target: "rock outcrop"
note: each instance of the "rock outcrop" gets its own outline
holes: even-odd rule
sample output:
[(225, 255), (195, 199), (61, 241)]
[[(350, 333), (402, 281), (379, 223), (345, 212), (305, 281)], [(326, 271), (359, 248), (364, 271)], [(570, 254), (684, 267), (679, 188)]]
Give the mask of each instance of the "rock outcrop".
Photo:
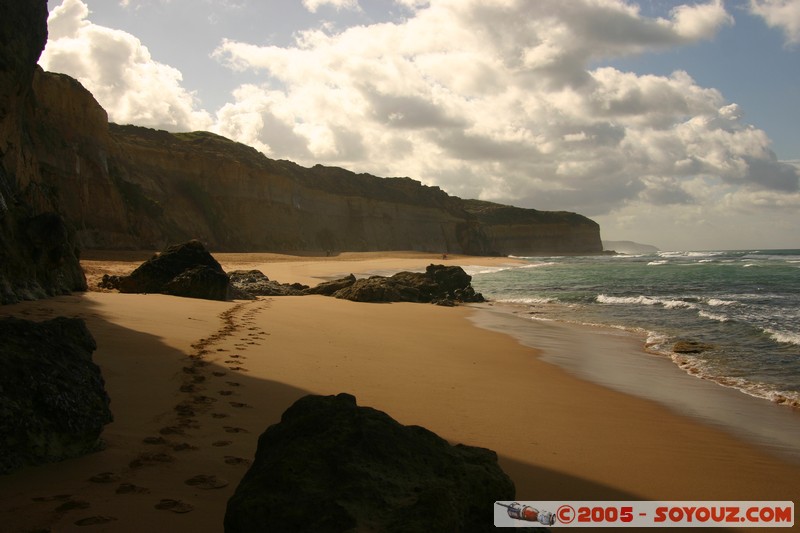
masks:
[(38, 68), (36, 63), (47, 39), (47, 4), (44, 0), (20, 2), (1, 2), (0, 10), (0, 304), (86, 289), (86, 282), (78, 261), (78, 245), (72, 228), (59, 214), (59, 193), (47, 186), (41, 172), (42, 163), (36, 139), (52, 133), (41, 128), (38, 121), (39, 107), (34, 98), (33, 81)]
[(206, 249), (203, 244), (197, 241), (190, 242), (172, 246), (143, 263), (127, 276), (104, 276), (103, 287), (116, 289), (123, 293), (158, 293), (184, 297), (226, 301), (231, 294), (230, 282), (229, 278), (220, 265)]
[(282, 531), (343, 532), (347, 531), (424, 532), (436, 531), (463, 532), (494, 531), (492, 503), (496, 500), (512, 500), (515, 493), (513, 482), (499, 467), (496, 454), (491, 450), (460, 445), (453, 446), (427, 429), (417, 426), (403, 426), (381, 411), (357, 406), (355, 397), (347, 394), (333, 396), (307, 396), (299, 400), (284, 413), (280, 423), (270, 427), (260, 436), (254, 461), (229, 501), (225, 517), (225, 532)]
[(58, 318), (40, 323), (12, 318), (0, 319), (0, 361), (4, 367), (0, 375), (0, 473), (5, 473), (22, 466), (54, 461), (77, 456), (96, 450), (100, 444), (99, 437), (104, 426), (113, 420), (99, 367), (92, 361), (92, 354), (96, 347), (95, 342), (83, 321), (79, 319)]
[(233, 291), (233, 299), (253, 299), (258, 296), (302, 296), (309, 287), (298, 283), (287, 284), (271, 280), (262, 272), (258, 270), (250, 270), (248, 271), (239, 270), (228, 273)]
[[(471, 285), (471, 278), (461, 267), (430, 264), (424, 273), (412, 272), (400, 272), (390, 277), (374, 276), (349, 282), (350, 278), (345, 278), (326, 286), (322, 292), (338, 298), (362, 302), (400, 302), (433, 303), (441, 305), (453, 305), (458, 302), (484, 302), (483, 295), (475, 292)], [(331, 288), (335, 287), (337, 283), (345, 286), (332, 292)]]

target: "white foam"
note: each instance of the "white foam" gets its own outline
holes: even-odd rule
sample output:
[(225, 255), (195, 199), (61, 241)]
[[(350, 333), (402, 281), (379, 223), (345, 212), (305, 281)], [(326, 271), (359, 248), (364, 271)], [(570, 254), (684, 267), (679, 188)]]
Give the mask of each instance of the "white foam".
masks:
[(655, 261), (652, 261), (647, 263), (647, 266), (655, 266), (668, 264), (668, 261), (666, 260), (659, 260)]
[(710, 313), (702, 310), (698, 312), (700, 316), (708, 319), (713, 320), (720, 322), (726, 322), (731, 321), (729, 317), (723, 315)]
[(782, 332), (767, 328), (768, 329), (763, 330), (771, 336), (774, 340), (780, 343), (792, 344), (796, 345), (800, 345), (800, 334), (791, 332)]
[(505, 303), (522, 304), (530, 305), (545, 304), (553, 303), (558, 300), (554, 298), (538, 297), (529, 297), (525, 298), (512, 298), (502, 299), (498, 301)]
[(738, 305), (739, 302), (731, 300), (726, 300), (715, 298), (710, 298), (706, 303), (713, 307), (725, 306)]
[(697, 305), (692, 303), (681, 300), (657, 300), (663, 304), (665, 308), (671, 309), (680, 308), (686, 308), (693, 309), (697, 308)]
[(628, 304), (651, 305), (656, 305), (660, 303), (660, 301), (646, 296), (622, 297), (617, 297), (601, 294), (596, 297), (596, 301), (599, 303), (612, 304)]

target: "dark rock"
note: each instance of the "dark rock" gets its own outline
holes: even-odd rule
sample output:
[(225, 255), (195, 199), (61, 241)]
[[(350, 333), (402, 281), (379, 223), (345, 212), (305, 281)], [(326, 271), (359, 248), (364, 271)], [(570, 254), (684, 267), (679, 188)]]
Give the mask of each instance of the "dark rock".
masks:
[(206, 265), (199, 265), (183, 272), (164, 285), (163, 293), (184, 297), (225, 301), (228, 297), (230, 284), (228, 276), (222, 271), (216, 270)]
[(96, 344), (82, 319), (60, 317), (46, 322), (39, 323), (13, 318), (0, 319), (0, 360), (4, 368), (0, 375), (0, 473), (6, 473), (20, 466), (55, 461), (77, 456), (96, 450), (100, 444), (99, 438), (104, 425), (113, 420), (109, 407), (110, 400), (104, 388), (104, 381), (99, 368), (91, 359)]
[(236, 299), (252, 299), (257, 296), (296, 296), (303, 295), (307, 286), (299, 284), (284, 284), (271, 280), (259, 270), (252, 270), (248, 271), (234, 271), (229, 273), (230, 282), (233, 290), (233, 297)]
[(435, 303), (442, 305), (453, 305), (457, 302), (484, 302), (483, 296), (475, 292), (471, 285), (471, 277), (459, 266), (429, 265), (424, 273), (410, 272), (400, 272), (390, 277), (374, 276), (370, 278), (358, 280), (347, 286), (334, 292), (334, 297), (362, 302), (402, 302)]
[(86, 281), (78, 261), (77, 243), (73, 229), (56, 211), (59, 204), (52, 188), (42, 185), (39, 160), (30, 134), (38, 129), (35, 123), (36, 106), (32, 85), (38, 59), (47, 39), (47, 4), (45, 0), (32, 0), (23, 2), (5, 1), (0, 4), (0, 304), (11, 303), (24, 299), (32, 299), (86, 289)]
[(294, 531), (335, 532), (358, 531), (407, 532), (471, 532), (494, 531), (492, 506), (495, 500), (514, 500), (514, 483), (499, 467), (496, 454), (491, 450), (460, 445), (453, 446), (427, 429), (417, 426), (403, 426), (381, 411), (356, 405), (355, 397), (347, 394), (334, 396), (307, 396), (299, 400), (284, 413), (280, 423), (269, 427), (259, 439), (255, 460), (228, 502), (224, 525), (226, 533), (265, 531)]
[(703, 343), (696, 341), (686, 340), (682, 340), (674, 343), (672, 350), (674, 353), (685, 354), (696, 354), (711, 350), (712, 350), (716, 347), (711, 344)]
[(104, 274), (101, 281), (98, 283), (98, 287), (111, 290), (119, 290), (121, 280), (121, 276), (115, 275)]
[(104, 282), (115, 285), (122, 293), (161, 293), (187, 297), (217, 300), (226, 300), (229, 294), (229, 279), (219, 264), (198, 240), (172, 246), (156, 255), (141, 265), (128, 276), (104, 278)]
[(348, 286), (333, 293), (333, 297), (359, 302), (371, 302), (373, 303), (411, 301), (415, 302), (419, 301), (418, 294), (412, 287), (405, 285), (386, 277), (375, 276), (369, 278), (361, 279)]
[(350, 275), (339, 279), (326, 282), (323, 282), (312, 288), (309, 288), (304, 291), (305, 294), (313, 294), (331, 296), (336, 292), (352, 285), (356, 282), (356, 277), (351, 273)]

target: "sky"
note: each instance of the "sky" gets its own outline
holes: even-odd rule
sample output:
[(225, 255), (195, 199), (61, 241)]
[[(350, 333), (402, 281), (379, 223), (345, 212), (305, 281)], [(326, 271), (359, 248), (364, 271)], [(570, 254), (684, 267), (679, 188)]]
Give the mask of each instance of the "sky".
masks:
[(271, 158), (291, 160), (306, 166), (323, 164), (386, 177), (407, 176), (457, 196), (538, 209), (576, 211), (600, 223), (602, 239), (635, 241), (674, 250), (800, 248), (800, 0), (49, 0), (49, 40), (39, 62), (44, 69), (72, 75), (91, 91), (113, 122), (176, 131), (208, 130), (252, 146)]

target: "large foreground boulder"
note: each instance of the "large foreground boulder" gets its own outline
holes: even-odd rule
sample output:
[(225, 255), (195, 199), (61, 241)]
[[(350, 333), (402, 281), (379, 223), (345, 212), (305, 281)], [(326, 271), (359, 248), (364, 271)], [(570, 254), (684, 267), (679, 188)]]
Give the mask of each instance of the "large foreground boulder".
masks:
[(110, 401), (104, 387), (104, 381), (99, 368), (92, 360), (95, 343), (83, 320), (62, 317), (40, 323), (13, 318), (0, 318), (0, 473), (6, 473), (21, 466), (56, 461), (85, 454), (98, 448), (103, 427), (113, 419), (109, 406)]
[(224, 522), (226, 533), (263, 532), (344, 532), (348, 531), (415, 532), (474, 532), (493, 531), (493, 505), (496, 500), (514, 500), (514, 482), (499, 468), (496, 454), (491, 450), (460, 445), (453, 446), (427, 429), (417, 426), (403, 426), (381, 411), (357, 406), (355, 397), (347, 394), (333, 396), (307, 396), (299, 400), (284, 413), (280, 423), (269, 427), (260, 437), (254, 462), (229, 501)]
[(480, 293), (476, 293), (471, 285), (471, 277), (461, 267), (430, 264), (424, 273), (412, 272), (400, 272), (390, 277), (373, 276), (369, 278), (353, 281), (342, 288), (331, 293), (336, 298), (362, 302), (402, 302), (435, 303), (442, 305), (453, 305), (458, 302), (483, 302), (484, 298)]
[(172, 246), (157, 254), (134, 270), (130, 275), (119, 277), (104, 277), (103, 284), (109, 288), (115, 288), (124, 293), (159, 293), (185, 297), (216, 300), (227, 300), (230, 293), (230, 280), (220, 265), (199, 241), (190, 241), (185, 243)]

